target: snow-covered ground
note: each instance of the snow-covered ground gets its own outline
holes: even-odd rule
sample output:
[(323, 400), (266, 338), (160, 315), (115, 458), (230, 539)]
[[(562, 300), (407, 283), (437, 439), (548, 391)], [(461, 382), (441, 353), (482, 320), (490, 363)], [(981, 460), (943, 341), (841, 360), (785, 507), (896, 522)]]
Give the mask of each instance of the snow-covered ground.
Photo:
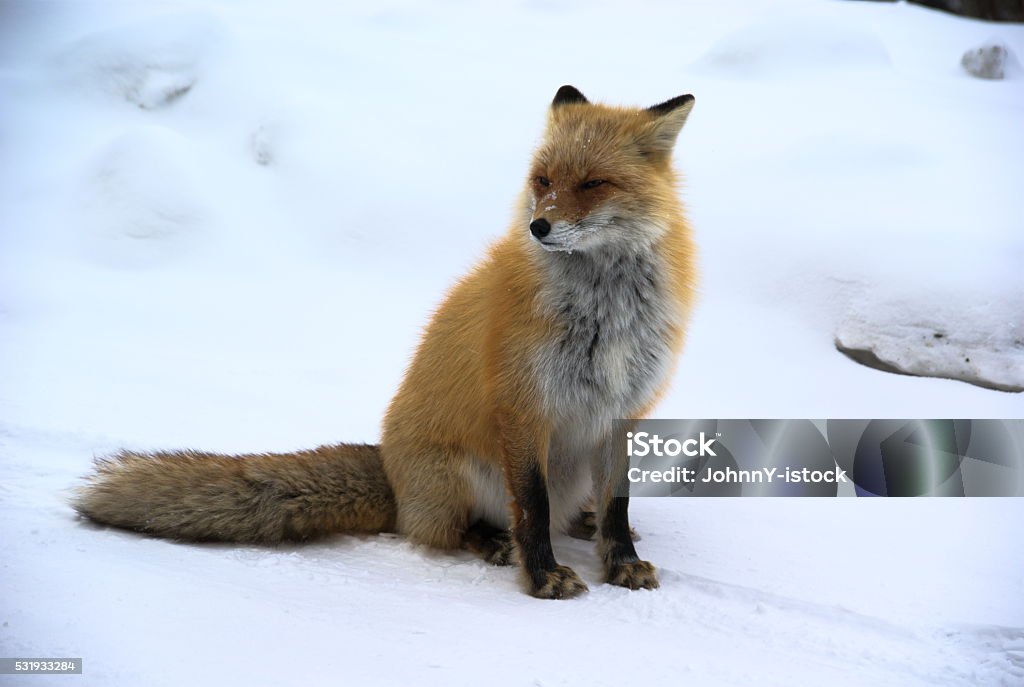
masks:
[[(968, 21), (906, 4), (845, 2), (541, 3), (68, 2), (0, 2), (0, 656), (83, 656), (83, 677), (0, 678), (2, 684), (512, 684), (1021, 684), (1024, 680), (1024, 500), (640, 499), (631, 507), (643, 554), (662, 568), (662, 589), (648, 594), (603, 586), (589, 544), (559, 538), (555, 551), (591, 584), (590, 594), (568, 603), (539, 602), (520, 593), (514, 570), (490, 568), (467, 555), (444, 556), (418, 550), (394, 536), (351, 538), (282, 549), (179, 545), (86, 526), (67, 507), (68, 490), (96, 456), (118, 447), (197, 447), (222, 451), (281, 450), (342, 440), (370, 442), (423, 324), (444, 290), (506, 226), (548, 103), (559, 84), (571, 82), (595, 100), (649, 105), (691, 91), (698, 102), (678, 145), (689, 213), (702, 249), (702, 298), (673, 390), (657, 410), (661, 417), (1022, 417), (1024, 396), (942, 379), (891, 375), (857, 365), (834, 349), (836, 333), (949, 366), (949, 350), (924, 345), (931, 330), (985, 356), (986, 373), (1020, 378), (1024, 313), (1024, 79), (1017, 70), (1001, 83), (973, 79), (958, 66), (963, 52), (995, 37), (1024, 56), (1024, 27)], [(922, 344), (892, 340), (892, 331), (913, 331)]]

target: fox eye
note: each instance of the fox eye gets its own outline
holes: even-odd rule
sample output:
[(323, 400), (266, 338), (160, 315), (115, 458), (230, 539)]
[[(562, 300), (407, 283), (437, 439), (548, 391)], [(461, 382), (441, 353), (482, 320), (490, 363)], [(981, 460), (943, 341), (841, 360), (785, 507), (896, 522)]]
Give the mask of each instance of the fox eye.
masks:
[(584, 190), (589, 190), (600, 186), (606, 182), (602, 179), (595, 179), (584, 182), (580, 187)]
[(546, 176), (541, 175), (536, 177), (535, 181), (542, 186), (547, 187), (551, 185), (551, 181)]

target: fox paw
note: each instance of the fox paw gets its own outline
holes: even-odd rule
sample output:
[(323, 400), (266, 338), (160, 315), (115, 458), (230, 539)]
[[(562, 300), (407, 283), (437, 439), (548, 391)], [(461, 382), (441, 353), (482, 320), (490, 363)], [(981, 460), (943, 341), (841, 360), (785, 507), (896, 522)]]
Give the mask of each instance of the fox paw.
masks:
[(593, 539), (597, 531), (596, 516), (595, 512), (585, 511), (581, 511), (577, 515), (570, 523), (566, 533), (573, 538), (585, 540), (589, 540)]
[(463, 542), (464, 548), (474, 552), (490, 564), (498, 566), (514, 565), (516, 561), (516, 547), (511, 532), (506, 529), (501, 529), (482, 522), (477, 522), (468, 528), (464, 535)]
[(613, 564), (609, 569), (607, 579), (608, 583), (628, 588), (632, 590), (643, 589), (655, 589), (659, 587), (656, 569), (650, 562), (639, 560), (634, 562)]
[(496, 566), (507, 566), (516, 564), (516, 548), (510, 531), (504, 531), (495, 536), (489, 541), (489, 545), (483, 553), (484, 560), (489, 563)]
[(570, 567), (559, 565), (552, 570), (541, 572), (539, 580), (534, 580), (531, 585), (530, 594), (535, 597), (545, 599), (566, 599), (575, 597), (588, 591), (588, 587)]

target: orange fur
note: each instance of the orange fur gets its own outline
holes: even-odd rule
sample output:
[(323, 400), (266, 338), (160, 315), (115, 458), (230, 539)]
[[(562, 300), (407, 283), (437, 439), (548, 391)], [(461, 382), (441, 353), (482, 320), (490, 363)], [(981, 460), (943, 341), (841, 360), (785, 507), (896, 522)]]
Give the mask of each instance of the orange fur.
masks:
[[(647, 414), (668, 385), (695, 293), (695, 250), (678, 197), (670, 152), (694, 101), (688, 95), (649, 109), (614, 108), (590, 103), (572, 87), (563, 87), (552, 104), (543, 141), (537, 150), (511, 226), (477, 266), (451, 289), (426, 329), (405, 378), (386, 412), (380, 448), (339, 446), (306, 453), (234, 458), (195, 453), (127, 454), (103, 464), (76, 503), (80, 513), (99, 521), (170, 537), (275, 541), (337, 531), (396, 530), (416, 542), (444, 549), (469, 546), (495, 561), (508, 562), (511, 539), (493, 533), (512, 527), (530, 593), (552, 598), (576, 595), (587, 588), (573, 571), (555, 563), (547, 533), (550, 524), (566, 526), (565, 518), (589, 498), (597, 509), (596, 526), (609, 582), (633, 588), (658, 586), (653, 566), (636, 558), (629, 540), (624, 502), (615, 502), (612, 489), (622, 458), (606, 459), (611, 417), (639, 418)], [(330, 458), (335, 479), (302, 479), (310, 462)], [(314, 500), (317, 480), (331, 485), (328, 497)], [(373, 496), (365, 501), (334, 497), (348, 492)], [(274, 487), (274, 499), (263, 498), (261, 483)], [(217, 527), (196, 522), (214, 512)], [(317, 525), (304, 504), (315, 504)]]

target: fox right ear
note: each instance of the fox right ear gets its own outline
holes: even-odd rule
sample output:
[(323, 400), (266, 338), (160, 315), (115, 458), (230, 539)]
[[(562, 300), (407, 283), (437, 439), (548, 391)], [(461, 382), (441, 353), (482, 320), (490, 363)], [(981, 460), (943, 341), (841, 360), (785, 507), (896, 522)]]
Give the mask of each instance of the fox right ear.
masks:
[(672, 99), (651, 107), (646, 110), (654, 118), (640, 137), (641, 150), (648, 155), (662, 155), (671, 153), (676, 139), (687, 119), (693, 107), (695, 100), (694, 96), (687, 94)]
[(570, 85), (563, 85), (557, 92), (551, 104), (552, 109), (563, 105), (575, 103), (580, 104), (586, 104), (589, 102), (583, 94), (577, 89)]
[(695, 99), (693, 95), (687, 94), (669, 100), (654, 106), (647, 108), (647, 111), (655, 115), (660, 116), (668, 114), (674, 111), (680, 111), (684, 121), (689, 114), (690, 110), (692, 110)]

